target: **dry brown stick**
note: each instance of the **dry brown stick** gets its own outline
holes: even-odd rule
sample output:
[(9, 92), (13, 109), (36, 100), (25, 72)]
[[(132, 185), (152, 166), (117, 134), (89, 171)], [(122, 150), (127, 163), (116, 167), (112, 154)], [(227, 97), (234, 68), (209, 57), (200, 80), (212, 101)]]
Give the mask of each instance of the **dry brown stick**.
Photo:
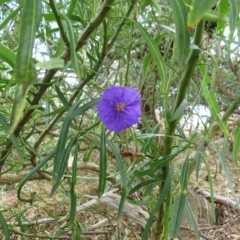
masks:
[[(1, 176), (0, 177), (0, 185), (9, 184), (9, 185), (20, 182), (22, 178), (24, 178), (30, 172), (26, 171), (22, 171), (15, 174), (4, 174)], [(87, 170), (99, 173), (100, 169), (99, 170), (99, 165), (93, 163), (83, 162), (79, 162), (77, 165), (77, 169), (80, 170)], [(117, 183), (115, 177), (112, 177), (110, 172), (108, 170), (107, 173), (107, 180), (108, 180), (113, 184)], [(35, 180), (39, 180), (44, 179), (40, 175), (36, 173), (30, 180), (32, 181)], [(51, 168), (47, 169), (47, 171), (51, 171), (52, 170), (52, 166)], [(69, 169), (71, 168), (70, 166)]]
[[(214, 194), (214, 203), (226, 206), (232, 208), (234, 210), (240, 211), (239, 210), (237, 206), (237, 203), (229, 198), (222, 196)], [(197, 186), (194, 191), (199, 195), (206, 199), (210, 202), (211, 202), (211, 196), (210, 192), (209, 192), (205, 190), (199, 189)]]

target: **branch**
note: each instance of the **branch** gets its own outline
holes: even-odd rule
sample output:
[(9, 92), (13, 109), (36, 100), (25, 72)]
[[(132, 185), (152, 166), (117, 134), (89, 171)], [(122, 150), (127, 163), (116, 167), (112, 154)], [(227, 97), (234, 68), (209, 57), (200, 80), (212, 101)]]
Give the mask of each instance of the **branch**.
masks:
[[(23, 172), (19, 172), (16, 174), (5, 174), (1, 176), (0, 177), (0, 185), (4, 185), (7, 184), (9, 185), (20, 182), (21, 180), (29, 174), (29, 171), (21, 171)], [(77, 169), (80, 170), (87, 170), (98, 173), (100, 172), (99, 165), (93, 163), (83, 162), (79, 162), (77, 165)], [(107, 180), (108, 180), (113, 184), (117, 183), (116, 182), (116, 179), (113, 177), (111, 177), (111, 172), (107, 171)], [(30, 179), (31, 181), (36, 180), (40, 180), (44, 178), (39, 174), (36, 174)], [(52, 167), (46, 170), (46, 171), (50, 172), (53, 168)], [(71, 165), (67, 168), (70, 170), (71, 169)]]
[[(80, 37), (77, 44), (76, 51), (78, 51), (87, 41), (87, 40), (94, 31), (104, 20), (107, 14), (110, 10), (114, 0), (105, 0), (105, 1), (102, 5), (97, 15), (86, 28)], [(48, 71), (47, 72), (42, 81), (42, 83), (38, 91), (35, 95), (32, 101), (32, 105), (38, 105), (40, 100), (48, 88), (51, 84), (50, 82), (58, 70), (59, 69), (52, 69)], [(31, 109), (27, 111), (26, 112), (23, 117), (20, 121), (14, 133), (17, 138), (19, 135), (26, 123), (28, 123), (31, 116), (35, 109)], [(1, 156), (0, 165), (0, 172), (4, 164), (6, 159), (11, 149), (12, 145), (11, 141), (2, 152)], [(66, 64), (70, 59), (70, 51), (66, 50), (61, 57), (64, 61)]]

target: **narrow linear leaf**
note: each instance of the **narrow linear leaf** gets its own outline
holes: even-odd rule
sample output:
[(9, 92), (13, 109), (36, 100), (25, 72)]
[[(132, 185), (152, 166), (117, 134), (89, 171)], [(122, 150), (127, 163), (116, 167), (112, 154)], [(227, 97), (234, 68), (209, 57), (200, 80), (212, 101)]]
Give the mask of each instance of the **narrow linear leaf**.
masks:
[[(13, 135), (11, 135), (10, 139), (12, 142), (17, 152), (20, 159), (24, 159), (24, 156), (22, 151), (18, 143), (17, 138)], [(0, 113), (0, 122), (2, 125), (6, 133), (9, 131), (9, 126), (8, 124), (2, 115)]]
[(0, 59), (8, 64), (13, 68), (14, 68), (16, 56), (13, 51), (12, 51), (8, 48), (2, 44), (0, 42)]
[(176, 33), (176, 34), (177, 54), (178, 62), (183, 65), (189, 53), (190, 45), (190, 33), (187, 29), (187, 17), (188, 15), (186, 7), (183, 1), (184, 0), (179, 0), (177, 1), (173, 0), (169, 0), (173, 11), (173, 16), (175, 25)]
[(155, 215), (158, 210), (164, 202), (169, 190), (171, 186), (173, 176), (174, 172), (174, 170), (173, 165), (170, 169), (162, 190), (159, 196), (157, 203), (152, 211), (148, 220), (146, 226), (142, 235), (142, 240), (148, 239), (148, 234), (152, 225), (153, 224)]
[[(218, 13), (222, 14), (226, 16), (228, 15), (229, 11), (229, 7), (228, 0), (219, 0), (218, 3), (217, 9)], [(226, 22), (217, 22), (217, 33), (221, 35), (224, 31), (226, 27)], [(228, 19), (227, 17), (227, 21), (229, 21)]]
[(238, 15), (239, 15), (238, 10), (239, 9), (236, 0), (228, 0), (229, 4), (230, 4), (230, 8), (229, 21), (230, 30), (232, 33), (235, 29), (237, 21)]
[(225, 24), (229, 21), (229, 20), (227, 16), (223, 14), (210, 9), (206, 11), (203, 15), (202, 19), (206, 20), (210, 22), (226, 23)]
[(183, 212), (185, 205), (186, 196), (187, 192), (187, 188), (188, 172), (188, 157), (187, 157), (183, 165), (181, 174), (180, 178), (179, 187), (179, 192), (178, 192), (176, 197), (175, 198), (173, 207), (172, 212), (172, 214), (170, 226), (170, 234), (172, 237), (176, 237), (178, 236), (181, 225), (182, 218)]
[(0, 26), (0, 30), (4, 28), (9, 22), (13, 20), (18, 13), (21, 8), (21, 6), (20, 6), (14, 10), (1, 22)]
[(21, 191), (24, 186), (28, 181), (29, 180), (46, 164), (54, 155), (56, 151), (54, 150), (46, 156), (43, 160), (39, 162), (37, 166), (32, 169), (28, 174), (28, 175), (23, 178), (20, 182), (17, 189), (17, 195), (19, 200), (22, 201), (26, 202), (30, 202), (34, 199), (33, 198), (27, 199), (21, 197)]
[(234, 199), (236, 202), (238, 206), (239, 209), (240, 204), (238, 196), (237, 196), (232, 183), (228, 168), (225, 162), (225, 158), (220, 152), (218, 148), (214, 142), (211, 142), (211, 146), (212, 145), (215, 152), (216, 152), (221, 163), (222, 168), (227, 180), (228, 184), (229, 187), (234, 198)]
[(189, 205), (187, 201), (185, 202), (185, 206), (184, 210), (188, 219), (189, 224), (193, 227), (194, 230), (196, 235), (196, 239), (198, 240), (200, 239), (199, 228), (197, 222), (193, 213), (190, 206)]
[(74, 150), (74, 155), (72, 169), (71, 187), (70, 197), (71, 203), (71, 207), (70, 211), (69, 222), (70, 226), (74, 227), (74, 224), (76, 216), (75, 217), (76, 212), (77, 198), (75, 191), (75, 188), (77, 176), (77, 165), (79, 150), (79, 143), (77, 143)]
[(202, 82), (203, 86), (203, 90), (204, 96), (208, 104), (211, 114), (212, 115), (214, 119), (220, 127), (225, 136), (228, 136), (229, 134), (226, 124), (220, 119), (219, 115), (218, 115), (220, 111), (220, 107), (216, 99), (216, 97), (213, 93), (208, 90), (208, 83), (211, 82), (210, 77), (208, 76), (206, 68), (202, 65), (203, 66), (199, 66), (199, 68), (203, 77), (203, 81)]
[(65, 21), (67, 26), (67, 30), (70, 42), (71, 54), (71, 62), (75, 71), (76, 74), (78, 78), (78, 80), (81, 80), (81, 75), (80, 64), (78, 60), (76, 50), (75, 52), (76, 46), (76, 40), (73, 28), (71, 23), (68, 17), (64, 14), (62, 14), (63, 17)]
[(240, 150), (240, 124), (239, 124), (234, 134), (233, 147), (233, 159), (235, 166), (236, 166), (240, 165), (238, 163), (239, 159), (238, 161), (239, 158), (238, 158)]
[[(63, 156), (60, 157), (62, 158), (57, 158), (55, 157), (54, 161), (53, 178), (53, 187), (50, 195), (51, 198), (55, 193), (57, 189), (61, 182), (63, 176), (66, 169), (70, 154), (72, 149), (76, 143), (77, 138), (76, 136), (72, 138), (67, 146), (64, 150)], [(57, 152), (57, 149), (56, 150)], [(57, 157), (57, 154), (56, 155)]]
[(169, 119), (170, 122), (174, 121), (179, 118), (183, 115), (184, 111), (185, 110), (188, 103), (186, 99), (184, 99), (176, 110), (171, 117), (170, 121)]
[(101, 137), (100, 142), (100, 170), (99, 179), (98, 194), (98, 198), (102, 198), (101, 197), (104, 192), (106, 184), (107, 168), (107, 156), (106, 145), (106, 141), (105, 128), (103, 124), (102, 125)]
[(23, 110), (25, 106), (27, 94), (31, 86), (32, 85), (29, 85), (19, 84), (16, 89), (12, 112), (10, 124), (9, 130), (7, 136), (8, 139), (11, 136), (15, 129), (22, 115)]
[(59, 98), (64, 105), (64, 106), (68, 111), (70, 108), (70, 107), (67, 100), (62, 92), (58, 86), (56, 84), (55, 89), (57, 93)]
[(127, 195), (128, 193), (128, 189), (127, 176), (124, 168), (122, 159), (119, 153), (116, 148), (112, 142), (106, 139), (107, 144), (111, 149), (116, 160), (119, 172), (120, 172), (121, 180), (125, 191)]
[(10, 234), (7, 223), (0, 210), (0, 226), (3, 232), (5, 238), (3, 239), (7, 240), (10, 240)]
[(130, 195), (137, 191), (143, 187), (150, 184), (156, 183), (159, 182), (155, 179), (150, 179), (152, 180), (149, 180), (142, 182), (138, 184), (133, 188), (130, 190), (129, 195)]
[(36, 68), (37, 67), (49, 70), (52, 69), (64, 68), (64, 60), (59, 58), (51, 58), (49, 61), (39, 62), (36, 64)]
[(25, 101), (29, 90), (32, 84), (37, 81), (37, 72), (32, 60), (32, 54), (33, 46), (35, 39), (36, 32), (41, 19), (42, 1), (40, 0), (24, 0), (22, 13), (21, 20), (20, 33), (19, 44), (14, 68), (15, 80), (19, 85), (17, 87), (15, 96), (13, 106), (9, 131), (7, 137), (11, 136), (15, 129), (21, 117), (23, 110), (25, 106)]
[(216, 1), (214, 0), (200, 0), (202, 1), (197, 0), (193, 0), (192, 5), (192, 7), (188, 16), (188, 23), (187, 25), (189, 29), (192, 29), (202, 18), (205, 12), (214, 5)]
[(154, 40), (151, 36), (144, 28), (141, 24), (137, 22), (130, 19), (128, 20), (130, 20), (137, 26), (145, 41), (149, 48), (149, 50), (155, 63), (160, 77), (163, 82), (163, 91), (165, 91), (166, 83), (166, 69), (165, 64), (161, 56), (161, 54), (157, 45)]

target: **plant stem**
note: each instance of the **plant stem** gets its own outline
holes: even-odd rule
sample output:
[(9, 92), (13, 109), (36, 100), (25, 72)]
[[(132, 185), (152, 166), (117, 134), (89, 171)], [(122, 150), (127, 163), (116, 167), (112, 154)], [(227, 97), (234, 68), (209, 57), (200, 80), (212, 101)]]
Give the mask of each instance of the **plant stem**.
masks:
[[(173, 109), (172, 114), (177, 110), (179, 106), (185, 98), (188, 89), (199, 57), (200, 49), (199, 51), (201, 45), (204, 26), (204, 20), (199, 22), (196, 28), (194, 39), (194, 43), (199, 49), (193, 49), (190, 56), (186, 69), (180, 83), (176, 100), (175, 105)], [(153, 239), (158, 240), (162, 239), (164, 234), (164, 222), (169, 223), (169, 221), (165, 220), (166, 217), (170, 217), (165, 214), (166, 208), (166, 204), (163, 204), (160, 208), (157, 213), (156, 220), (153, 230)], [(181, 116), (175, 120), (171, 122), (167, 122), (167, 125), (165, 130), (164, 145), (164, 156), (171, 154), (172, 148), (173, 138), (171, 137), (174, 133), (176, 129), (178, 123), (181, 118)], [(163, 178), (163, 182), (159, 184), (159, 195), (160, 195), (166, 179), (170, 168), (170, 164), (169, 164), (162, 168), (163, 175), (162, 178)], [(172, 194), (168, 193), (168, 198)], [(165, 201), (169, 204), (172, 204), (168, 201)]]

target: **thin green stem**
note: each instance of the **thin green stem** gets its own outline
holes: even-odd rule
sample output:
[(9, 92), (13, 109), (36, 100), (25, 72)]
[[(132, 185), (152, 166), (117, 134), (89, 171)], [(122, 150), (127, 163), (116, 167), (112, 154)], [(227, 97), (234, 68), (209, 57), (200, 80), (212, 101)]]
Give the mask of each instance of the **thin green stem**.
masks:
[[(179, 85), (178, 92), (174, 108), (172, 113), (174, 113), (182, 102), (186, 97), (187, 91), (189, 87), (199, 56), (202, 39), (203, 32), (204, 26), (204, 22), (203, 20), (199, 22), (196, 28), (194, 39), (194, 43), (199, 49), (194, 49), (191, 54), (183, 76), (181, 80)], [(165, 133), (164, 142), (164, 150), (163, 152), (165, 156), (170, 154), (172, 150), (172, 146), (173, 138), (171, 137), (174, 133), (181, 116), (179, 118), (171, 122), (167, 122)], [(155, 227), (154, 225), (153, 231), (154, 239), (157, 240), (161, 239), (163, 237), (164, 229), (164, 219), (169, 216), (165, 214), (166, 208), (166, 204), (163, 204), (157, 213)], [(163, 180), (167, 179), (168, 173), (170, 168), (170, 164), (165, 166), (162, 170), (163, 174)], [(159, 186), (159, 195), (161, 194), (164, 183), (164, 180)]]

